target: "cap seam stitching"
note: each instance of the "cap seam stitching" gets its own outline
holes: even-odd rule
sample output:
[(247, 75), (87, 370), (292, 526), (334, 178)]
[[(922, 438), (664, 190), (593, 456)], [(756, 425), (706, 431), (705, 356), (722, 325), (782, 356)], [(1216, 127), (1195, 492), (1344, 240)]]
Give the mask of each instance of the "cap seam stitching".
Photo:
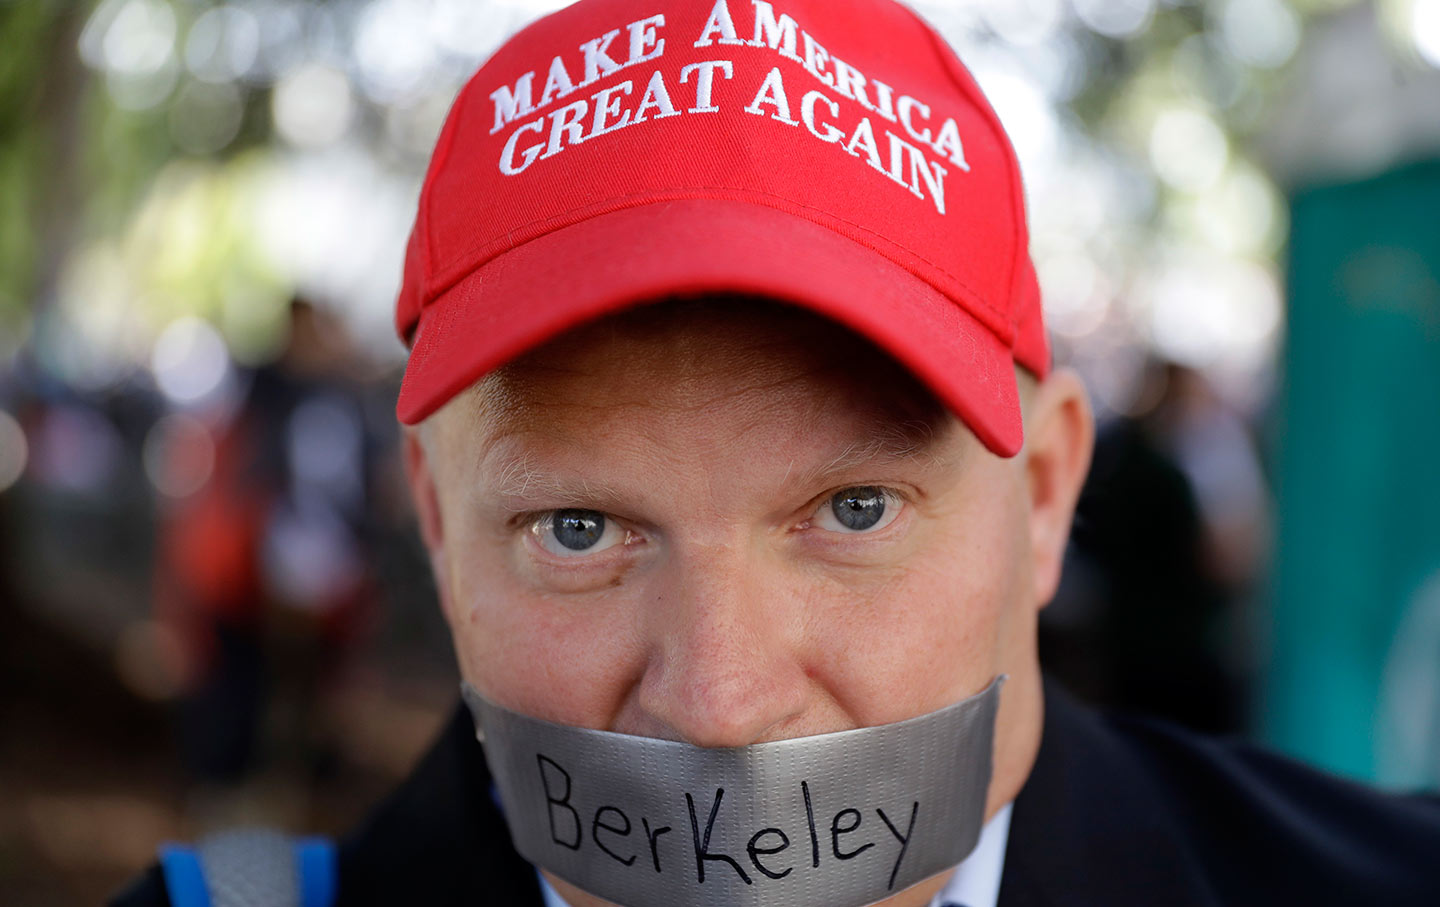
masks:
[[(1023, 205), (1023, 191), (1019, 185), (1018, 163), (1014, 147), (988, 100), (971, 89), (966, 81), (957, 77), (955, 66), (959, 63), (958, 56), (929, 23), (906, 3), (900, 3), (927, 35), (953, 85), (976, 106), (1003, 148), (1008, 150), (1004, 162), (1007, 172), (1007, 181), (1012, 200)], [(1013, 248), (1006, 285), (1008, 293), (1013, 300), (1016, 293), (1015, 282), (1019, 272), (1019, 260), (1022, 253), (1020, 241), (1025, 212), (1017, 209), (1014, 223)], [(1018, 330), (1019, 319), (1001, 315), (1010, 325)]]
[[(468, 96), (463, 88), (444, 126), (433, 158), (434, 174), (437, 178), (447, 163), (455, 138)], [(433, 242), (431, 236), (430, 205), (433, 192), (427, 192), (422, 195), (421, 206), (421, 215), (424, 219), (425, 228), (422, 232), (422, 253), (424, 268), (431, 274), (435, 273)], [(431, 183), (428, 177), (425, 183)]]

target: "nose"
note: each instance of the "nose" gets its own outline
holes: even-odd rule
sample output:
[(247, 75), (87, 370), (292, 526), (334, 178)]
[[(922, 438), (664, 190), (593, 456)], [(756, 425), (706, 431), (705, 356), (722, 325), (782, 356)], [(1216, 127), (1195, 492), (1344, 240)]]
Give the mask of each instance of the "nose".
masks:
[(806, 709), (811, 682), (804, 666), (801, 633), (804, 620), (780, 576), (735, 549), (712, 547), (677, 559), (663, 581), (646, 620), (651, 643), (650, 655), (638, 691), (638, 703), (647, 720), (663, 725), (663, 734), (703, 747), (741, 746), (787, 736), (786, 726), (799, 720)]

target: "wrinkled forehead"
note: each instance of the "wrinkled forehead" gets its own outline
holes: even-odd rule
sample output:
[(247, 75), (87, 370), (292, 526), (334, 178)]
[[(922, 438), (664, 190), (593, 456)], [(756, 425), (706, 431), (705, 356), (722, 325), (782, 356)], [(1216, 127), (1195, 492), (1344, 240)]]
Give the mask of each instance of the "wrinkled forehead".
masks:
[(473, 442), (514, 434), (542, 433), (583, 422), (619, 429), (662, 411), (668, 420), (704, 420), (710, 415), (742, 413), (756, 420), (842, 420), (859, 432), (924, 442), (956, 429), (960, 424), (923, 384), (881, 349), (841, 325), (801, 309), (761, 299), (727, 296), (710, 296), (694, 299), (669, 300), (633, 309), (575, 329), (482, 378), (441, 414)]

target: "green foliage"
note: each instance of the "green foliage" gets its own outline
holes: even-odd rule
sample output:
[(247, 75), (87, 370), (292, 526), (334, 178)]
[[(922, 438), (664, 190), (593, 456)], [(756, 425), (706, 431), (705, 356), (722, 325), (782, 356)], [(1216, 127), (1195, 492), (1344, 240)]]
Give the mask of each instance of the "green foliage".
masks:
[(0, 5), (0, 55), (0, 330), (15, 331), (34, 289), (40, 241), (35, 228), (42, 220), (40, 206), (47, 161), (53, 152), (46, 120), (46, 84), (52, 50), (64, 45), (78, 18), (83, 19), (85, 4), (68, 4), (51, 0), (29, 0)]

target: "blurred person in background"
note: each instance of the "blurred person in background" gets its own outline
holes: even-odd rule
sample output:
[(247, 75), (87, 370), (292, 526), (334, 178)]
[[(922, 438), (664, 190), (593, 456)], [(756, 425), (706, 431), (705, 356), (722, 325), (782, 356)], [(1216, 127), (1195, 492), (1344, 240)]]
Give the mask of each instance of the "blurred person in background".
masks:
[(181, 692), (181, 738), (189, 769), (201, 784), (200, 825), (225, 824), (246, 813), (254, 792), (244, 788), (267, 751), (298, 752), (307, 772), (323, 770), (332, 757), (324, 703), (373, 598), (369, 531), (374, 456), (356, 392), (347, 376), (354, 357), (339, 321), (301, 298), (291, 304), (287, 344), (274, 363), (249, 372), (237, 397), (195, 414), (161, 446), (162, 471), (184, 476), (188, 461), (203, 459), (210, 467), (194, 492), (162, 503), (155, 580), (159, 632), (180, 643), (171, 666)]
[(1253, 682), (1253, 650), (1246, 640), (1255, 619), (1249, 606), (1269, 558), (1270, 496), (1249, 429), (1199, 372), (1176, 363), (1152, 362), (1151, 397), (1137, 412), (1113, 417), (1098, 433), (1094, 461), (1078, 506), (1066, 577), (1041, 626), (1042, 653), (1048, 665), (1095, 702), (1166, 717), (1207, 733), (1239, 734), (1252, 725), (1247, 706)]
[(172, 849), (117, 904), (185, 903), (250, 885), (304, 903), (721, 904), (893, 905), (1431, 903), (1440, 895), (1440, 800), (1383, 796), (1238, 744), (1215, 742), (1165, 724), (1091, 712), (1042, 679), (1036, 648), (1037, 615), (1054, 594), (1094, 435), (1088, 401), (1073, 373), (1053, 369), (1029, 253), (1019, 169), (1005, 134), (963, 66), (928, 26), (889, 0), (663, 3), (587, 0), (534, 25), (501, 49), (464, 89), (439, 140), (410, 243), (396, 325), (412, 350), (399, 404), (410, 484), (464, 681), (466, 704), (403, 786), (337, 846), (257, 831)]

